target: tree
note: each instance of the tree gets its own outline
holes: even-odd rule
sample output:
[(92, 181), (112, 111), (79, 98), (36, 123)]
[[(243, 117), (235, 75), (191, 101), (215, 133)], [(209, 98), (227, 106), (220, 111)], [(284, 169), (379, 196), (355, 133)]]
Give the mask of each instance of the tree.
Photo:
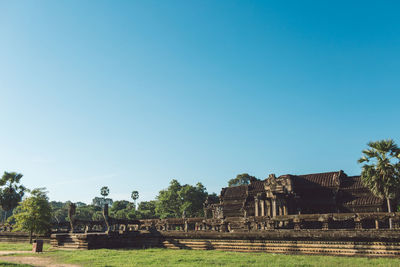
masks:
[(143, 201), (139, 203), (137, 211), (138, 212), (138, 216), (143, 219), (150, 219), (155, 218), (157, 217), (156, 212), (156, 201), (154, 200), (150, 200), (152, 201)]
[(101, 212), (101, 207), (92, 205), (86, 205), (82, 206), (77, 206), (76, 209), (75, 217), (76, 219), (89, 221), (92, 220), (96, 212), (99, 211)]
[(180, 210), (181, 214), (185, 213), (186, 216), (191, 217), (199, 217), (203, 216), (203, 204), (207, 198), (208, 195), (205, 187), (201, 183), (197, 183), (196, 186), (184, 185), (180, 191), (179, 194), (182, 200), (182, 204)]
[(111, 216), (118, 219), (135, 219), (139, 217), (134, 208), (133, 207), (133, 203), (130, 202), (125, 200), (120, 200), (122, 201), (114, 201), (112, 205), (110, 211)]
[(100, 191), (100, 192), (103, 197), (104, 198), (109, 195), (110, 190), (109, 189), (107, 186), (103, 186)]
[[(397, 196), (400, 186), (400, 150), (392, 139), (373, 142), (368, 142), (369, 149), (362, 150), (363, 156), (357, 161), (360, 163), (366, 162), (371, 164), (364, 164), (362, 168), (361, 179), (364, 185), (368, 187), (374, 195), (382, 199), (386, 199), (387, 203), (388, 212), (392, 212), (391, 201)], [(392, 221), (390, 218), (389, 223), (391, 229), (392, 227)]]
[(100, 208), (104, 207), (104, 204), (108, 204), (108, 206), (112, 206), (113, 202), (114, 201), (110, 198), (96, 197), (93, 199), (92, 200), (92, 204), (93, 206), (102, 207)]
[(165, 190), (161, 190), (156, 198), (158, 200), (156, 206), (156, 212), (161, 218), (174, 217), (179, 217), (181, 216), (180, 212), (180, 208), (182, 204), (182, 201), (180, 197), (178, 192), (180, 191), (182, 187), (178, 181), (174, 179), (170, 182), (170, 183), (169, 187)]
[(64, 202), (51, 201), (50, 204), (52, 212), (51, 213), (51, 217), (58, 223), (65, 222), (67, 221), (68, 213), (68, 207), (71, 202), (70, 201)]
[(30, 242), (32, 244), (32, 236), (33, 232), (35, 235), (47, 233), (50, 229), (51, 213), (51, 207), (46, 194), (45, 188), (38, 188), (31, 191), (30, 194), (31, 196), (27, 198), (15, 209), (15, 213), (8, 220), (15, 220), (15, 226), (14, 231), (25, 231), (29, 232)]
[(136, 208), (136, 201), (139, 197), (139, 192), (137, 191), (132, 191), (131, 196), (132, 200), (133, 198), (134, 204), (135, 210)]
[(252, 180), (256, 180), (257, 178), (248, 174), (249, 173), (242, 173), (244, 174), (239, 174), (235, 177), (237, 178), (230, 179), (228, 182), (228, 186), (231, 187), (231, 186), (248, 185)]
[(102, 195), (102, 199), (101, 197), (95, 197), (92, 201), (92, 205), (100, 207), (104, 207), (105, 204), (109, 204), (107, 205), (110, 206), (113, 204), (113, 200), (109, 198), (106, 198), (109, 194), (110, 191), (108, 187), (107, 186), (103, 186), (100, 190), (100, 194)]
[(100, 221), (104, 220), (103, 213), (103, 211), (101, 210), (96, 210), (93, 214), (91, 219), (94, 221)]
[(15, 208), (21, 200), (23, 196), (26, 189), (24, 186), (19, 184), (21, 179), (23, 176), (22, 174), (14, 172), (5, 172), (0, 180), (0, 186), (2, 187), (0, 190), (0, 204), (5, 213), (5, 220), (7, 216), (7, 213)]
[(199, 182), (196, 186), (186, 185), (188, 184), (182, 186), (177, 180), (173, 179), (170, 183), (170, 186), (166, 189), (160, 191), (157, 197), (156, 208), (156, 212), (161, 218), (174, 217), (181, 217), (185, 213), (187, 217), (192, 217), (201, 216), (203, 212), (203, 204), (206, 199), (208, 195), (205, 187)]
[(110, 209), (110, 214), (115, 213), (121, 210), (124, 210), (130, 207), (131, 206), (129, 201), (123, 200), (119, 201), (114, 201)]
[(87, 206), (86, 203), (82, 202), (79, 202), (79, 201), (75, 203), (76, 207), (79, 207), (77, 208)]

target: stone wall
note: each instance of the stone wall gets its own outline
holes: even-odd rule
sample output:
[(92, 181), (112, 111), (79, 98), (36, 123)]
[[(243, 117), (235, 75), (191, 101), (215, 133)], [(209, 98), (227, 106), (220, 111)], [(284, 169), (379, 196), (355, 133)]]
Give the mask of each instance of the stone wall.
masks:
[[(29, 236), (27, 233), (21, 232), (0, 232), (0, 242), (10, 242), (14, 243), (15, 242), (19, 242), (28, 243), (29, 241)], [(49, 236), (39, 236), (38, 238), (42, 239), (46, 243), (50, 243), (50, 239)], [(33, 238), (35, 239), (36, 237), (34, 236)]]
[(208, 232), (188, 232), (172, 231), (162, 232), (136, 231), (124, 234), (114, 233), (60, 233), (51, 235), (51, 243), (53, 247), (69, 249), (123, 248), (147, 248), (156, 247), (173, 249), (222, 250), (227, 251), (280, 253), (297, 254), (311, 254), (379, 257), (400, 257), (400, 231), (388, 230), (276, 230), (257, 233), (252, 232), (232, 233)]
[[(400, 256), (400, 213), (374, 212), (376, 213), (341, 213), (286, 215), (272, 217), (266, 216), (232, 217), (218, 219), (204, 218), (179, 218), (136, 220), (121, 220), (105, 216), (105, 221), (85, 221), (71, 220), (70, 224), (55, 225), (51, 237), (51, 245), (57, 248), (76, 249), (116, 248), (138, 248), (159, 247), (175, 249), (209, 249), (250, 252), (295, 253), (306, 254), (343, 255), (378, 256), (392, 257)], [(388, 222), (391, 218), (394, 228), (388, 230)]]

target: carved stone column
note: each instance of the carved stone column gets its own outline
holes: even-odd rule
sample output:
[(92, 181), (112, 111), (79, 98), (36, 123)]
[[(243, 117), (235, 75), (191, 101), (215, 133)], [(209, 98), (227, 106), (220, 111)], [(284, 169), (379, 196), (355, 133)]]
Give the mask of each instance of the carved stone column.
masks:
[(265, 216), (265, 200), (261, 200), (261, 216)]
[(267, 199), (266, 201), (265, 199), (266, 205), (267, 212), (266, 215), (270, 217), (271, 215), (271, 203), (269, 199)]
[(379, 229), (379, 220), (376, 219), (375, 222), (375, 228), (378, 229)]
[(274, 197), (272, 200), (272, 217), (275, 217), (277, 215), (276, 212), (276, 200)]
[(288, 215), (288, 211), (286, 201), (283, 206), (283, 215)]
[(257, 197), (255, 197), (255, 215), (256, 217), (259, 216), (259, 206), (258, 208), (259, 201)]
[(278, 210), (279, 214), (277, 215), (283, 215), (282, 208), (282, 203), (279, 199), (278, 206)]
[[(281, 199), (279, 199), (278, 202), (278, 215), (283, 215), (283, 203)], [(279, 221), (278, 226), (281, 227), (283, 226), (283, 221)]]
[[(283, 202), (283, 215), (288, 215), (287, 201), (285, 199)], [(283, 225), (286, 226), (287, 226), (288, 222), (286, 221), (284, 221)]]

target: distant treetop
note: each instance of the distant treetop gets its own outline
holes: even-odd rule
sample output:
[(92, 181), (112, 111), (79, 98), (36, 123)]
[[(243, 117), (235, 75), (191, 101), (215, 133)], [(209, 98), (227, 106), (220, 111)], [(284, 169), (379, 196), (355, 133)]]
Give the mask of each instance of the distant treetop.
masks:
[(230, 187), (233, 186), (246, 185), (250, 184), (251, 179), (252, 180), (256, 180), (257, 178), (248, 174), (249, 173), (242, 173), (244, 174), (239, 174), (235, 177), (237, 178), (230, 179), (228, 182), (228, 186)]

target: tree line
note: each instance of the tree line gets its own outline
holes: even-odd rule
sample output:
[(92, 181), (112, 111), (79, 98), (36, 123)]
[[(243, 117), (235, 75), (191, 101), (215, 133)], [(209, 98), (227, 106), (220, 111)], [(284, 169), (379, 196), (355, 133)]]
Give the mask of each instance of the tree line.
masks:
[[(109, 212), (112, 217), (120, 219), (140, 219), (161, 218), (182, 217), (180, 216), (195, 217), (203, 216), (203, 204), (208, 197), (218, 202), (218, 197), (215, 193), (209, 194), (204, 185), (200, 182), (193, 186), (188, 184), (183, 185), (173, 178), (167, 188), (158, 192), (155, 200), (140, 202), (136, 207), (136, 201), (139, 197), (139, 191), (133, 191), (131, 197), (133, 201), (121, 200), (113, 200), (107, 197), (110, 191), (107, 186), (102, 187), (100, 191), (102, 197), (97, 197), (93, 198), (92, 203), (88, 204), (81, 202), (76, 202), (76, 218), (83, 220), (102, 220), (102, 210), (104, 204), (108, 204), (110, 208)], [(53, 221), (60, 222), (68, 221), (68, 207), (70, 202), (63, 202), (51, 201), (50, 204), (52, 211), (52, 217)]]

